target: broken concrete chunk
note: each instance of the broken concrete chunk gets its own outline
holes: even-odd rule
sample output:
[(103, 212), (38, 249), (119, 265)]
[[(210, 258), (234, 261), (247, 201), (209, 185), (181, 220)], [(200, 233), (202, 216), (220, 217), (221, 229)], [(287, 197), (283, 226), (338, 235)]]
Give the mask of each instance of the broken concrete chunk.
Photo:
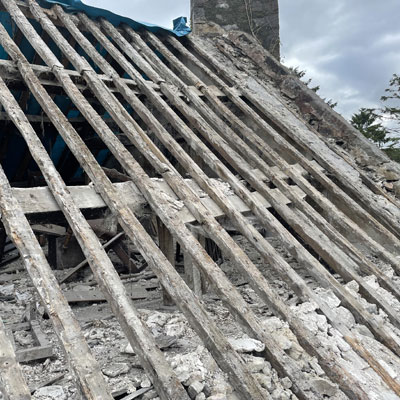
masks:
[(359, 289), (359, 287), (358, 283), (354, 281), (349, 281), (345, 286), (346, 289), (352, 292), (357, 293), (358, 293)]
[(374, 339), (374, 336), (368, 328), (364, 325), (357, 325), (355, 329), (358, 333), (364, 336), (366, 336), (372, 339)]
[(312, 382), (312, 386), (315, 392), (319, 394), (330, 396), (334, 396), (336, 393), (338, 389), (337, 385), (323, 378), (314, 378)]
[(370, 287), (376, 290), (380, 287), (376, 276), (372, 275), (371, 275), (363, 278), (364, 283), (368, 284)]
[(150, 380), (149, 378), (148, 380), (147, 376), (144, 380), (143, 379), (140, 386), (143, 388), (148, 388), (152, 386), (152, 384)]
[(62, 386), (56, 385), (52, 386), (49, 386), (43, 387), (37, 390), (34, 395), (34, 398), (40, 399), (53, 400), (67, 400), (67, 397)]
[(122, 351), (122, 353), (132, 354), (136, 354), (135, 353), (130, 343), (128, 343)]
[(292, 383), (290, 379), (287, 377), (283, 377), (285, 378), (281, 379), (281, 383), (284, 389), (290, 389), (292, 387)]
[(255, 339), (243, 337), (245, 338), (235, 339), (230, 338), (228, 339), (233, 348), (238, 352), (245, 353), (258, 352), (262, 352), (265, 348), (265, 344)]
[(186, 328), (184, 323), (182, 322), (175, 322), (177, 323), (167, 324), (165, 327), (165, 332), (167, 336), (175, 337), (179, 338), (184, 336)]
[(201, 393), (197, 395), (195, 399), (196, 400), (206, 400), (206, 395), (203, 393)]
[(157, 392), (154, 390), (150, 390), (150, 391), (144, 394), (142, 398), (144, 400), (153, 400), (153, 399), (155, 400), (158, 396)]
[(194, 381), (188, 388), (188, 392), (191, 399), (195, 399), (199, 393), (200, 394), (203, 391), (204, 387), (204, 383), (198, 381)]
[(277, 400), (288, 400), (290, 399), (290, 395), (287, 394), (283, 389), (279, 388), (278, 388), (274, 390), (271, 395), (272, 399)]
[(283, 327), (283, 323), (279, 318), (275, 317), (269, 317), (271, 318), (267, 318), (262, 321), (263, 326), (270, 332), (277, 330)]
[(261, 385), (261, 387), (269, 391), (271, 391), (273, 387), (272, 378), (270, 374), (267, 375), (262, 373), (258, 373), (254, 375), (256, 376), (255, 377), (260, 385)]
[(1, 285), (0, 288), (0, 295), (5, 296), (12, 296), (14, 293), (15, 285), (13, 284), (9, 284), (11, 285)]
[(312, 368), (316, 373), (319, 376), (321, 376), (325, 374), (323, 370), (320, 366), (317, 359), (314, 356), (310, 361), (309, 359), (309, 363)]
[(249, 371), (253, 373), (262, 371), (265, 366), (265, 362), (264, 358), (258, 357), (250, 357), (252, 358), (248, 360), (247, 367)]
[(348, 309), (341, 306), (336, 309), (337, 316), (340, 321), (349, 328), (352, 328), (355, 324), (355, 319), (351, 312)]
[(341, 300), (333, 293), (331, 289), (327, 290), (321, 290), (318, 294), (325, 302), (330, 308), (336, 308), (340, 306)]
[(103, 374), (107, 376), (112, 378), (128, 373), (130, 369), (129, 365), (125, 363), (114, 363), (102, 369)]
[(207, 398), (207, 400), (227, 400), (226, 395), (221, 393), (217, 393), (219, 394), (215, 394)]

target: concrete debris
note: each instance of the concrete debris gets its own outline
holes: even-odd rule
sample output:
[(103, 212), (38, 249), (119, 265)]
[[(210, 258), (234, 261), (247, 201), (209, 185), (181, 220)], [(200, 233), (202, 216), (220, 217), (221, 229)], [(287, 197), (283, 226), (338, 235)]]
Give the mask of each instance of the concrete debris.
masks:
[(38, 400), (67, 400), (67, 396), (62, 386), (55, 385), (53, 386), (49, 386), (43, 387), (39, 389), (34, 393), (33, 398), (33, 399)]
[(316, 393), (322, 394), (328, 396), (334, 396), (338, 389), (337, 385), (333, 384), (329, 380), (322, 378), (316, 378), (314, 379), (313, 380), (313, 386), (315, 390)]
[(130, 368), (128, 364), (126, 363), (114, 363), (102, 369), (103, 374), (104, 374), (109, 377), (114, 378), (121, 375), (128, 373)]
[(203, 391), (204, 387), (204, 383), (198, 381), (194, 381), (194, 382), (190, 384), (187, 390), (188, 390), (189, 396), (193, 399), (197, 398), (198, 395)]
[(244, 353), (261, 352), (265, 349), (265, 345), (261, 342), (255, 339), (244, 337), (239, 339), (235, 339), (229, 338), (230, 343), (237, 352)]
[[(146, 323), (176, 374), (186, 389), (191, 399), (198, 400), (236, 399), (235, 393), (209, 353), (202, 344), (180, 312), (172, 310), (160, 310), (140, 308), (141, 319)], [(101, 315), (110, 316), (108, 307), (104, 305), (80, 305), (77, 314), (82, 320), (84, 334), (94, 354), (104, 366), (102, 370), (112, 390), (125, 390), (130, 393), (146, 388), (150, 389), (152, 384), (140, 365), (138, 358), (113, 317), (102, 319)], [(309, 302), (300, 302), (298, 298), (291, 296), (290, 291), (282, 281), (275, 280), (281, 296), (291, 300), (290, 307), (311, 333), (317, 337), (320, 345), (339, 357), (341, 368), (358, 377), (371, 399), (392, 400), (391, 393), (365, 361), (359, 357), (319, 310), (316, 304)], [(230, 344), (240, 353), (249, 371), (259, 383), (262, 389), (269, 393), (273, 399), (295, 399), (292, 381), (286, 377), (280, 377), (277, 372), (261, 354), (266, 348), (261, 341), (238, 332), (236, 322), (211, 292), (203, 297), (208, 310), (229, 339)], [(271, 336), (309, 379), (315, 392), (333, 400), (345, 400), (343, 392), (329, 379), (316, 358), (309, 355), (302, 347), (286, 322), (271, 314), (267, 308), (260, 308), (258, 317), (267, 334)], [(374, 337), (366, 326), (358, 324), (352, 314), (331, 291), (322, 288), (309, 278), (317, 296), (322, 297), (344, 325), (360, 338), (376, 356), (380, 364), (394, 380), (400, 375), (400, 363), (394, 363), (391, 356), (382, 357), (384, 347)], [(43, 320), (41, 324), (44, 331), (56, 346), (56, 358), (43, 363), (24, 365), (24, 372), (32, 386), (66, 370), (66, 363), (49, 321)], [(35, 393), (33, 399), (48, 400), (55, 398), (76, 400), (79, 392), (71, 375), (66, 375), (60, 382), (61, 391), (57, 386), (42, 388)], [(3, 302), (1, 306), (8, 320), (16, 322), (24, 315), (26, 306)], [(239, 289), (244, 297), (253, 305), (260, 302), (255, 292), (246, 284), (240, 284)], [(15, 331), (14, 336), (18, 346), (30, 346), (31, 334), (25, 331)], [(359, 297), (358, 286), (354, 281), (345, 285), (355, 296)], [(224, 260), (224, 271), (236, 278), (235, 268), (229, 269), (230, 260)], [(364, 279), (379, 291), (383, 290), (372, 276)], [(141, 397), (147, 399), (158, 399), (156, 391), (152, 389)], [(90, 288), (88, 283), (67, 283), (67, 287)], [(18, 290), (20, 285), (29, 286), (26, 280), (15, 280), (13, 291)], [(395, 302), (386, 291), (381, 291), (385, 298), (396, 306)], [(260, 258), (256, 258), (255, 262), (261, 268), (267, 268)], [(384, 324), (389, 324), (385, 315), (378, 314)], [(160, 300), (160, 290), (155, 290), (153, 295)], [(280, 246), (278, 241), (271, 237), (271, 243)], [(366, 306), (374, 307), (360, 297)]]

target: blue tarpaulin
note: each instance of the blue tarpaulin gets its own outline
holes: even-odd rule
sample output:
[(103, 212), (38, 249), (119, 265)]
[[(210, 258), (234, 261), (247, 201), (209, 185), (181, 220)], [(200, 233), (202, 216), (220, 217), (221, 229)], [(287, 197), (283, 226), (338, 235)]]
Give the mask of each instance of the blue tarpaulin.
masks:
[(126, 17), (115, 14), (110, 11), (86, 5), (81, 0), (38, 0), (40, 5), (45, 8), (50, 8), (55, 4), (59, 4), (68, 12), (74, 13), (79, 12), (83, 12), (88, 16), (93, 19), (102, 17), (106, 19), (111, 23), (116, 26), (124, 23), (130, 26), (135, 30), (138, 30), (143, 28), (156, 33), (163, 31), (172, 33), (179, 37), (187, 35), (191, 31), (187, 24), (187, 17), (179, 17), (173, 21), (173, 28), (172, 30), (148, 23), (136, 21)]

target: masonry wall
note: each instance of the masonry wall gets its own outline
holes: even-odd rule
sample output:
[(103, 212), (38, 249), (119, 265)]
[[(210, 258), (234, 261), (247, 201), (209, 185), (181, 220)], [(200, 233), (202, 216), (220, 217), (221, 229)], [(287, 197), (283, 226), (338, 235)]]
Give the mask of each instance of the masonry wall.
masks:
[(228, 31), (235, 30), (240, 30), (250, 34), (254, 37), (279, 60), (280, 53), (279, 28), (279, 15), (278, 0), (191, 0), (191, 15), (193, 31), (198, 34), (209, 34), (218, 33), (215, 23), (221, 26)]

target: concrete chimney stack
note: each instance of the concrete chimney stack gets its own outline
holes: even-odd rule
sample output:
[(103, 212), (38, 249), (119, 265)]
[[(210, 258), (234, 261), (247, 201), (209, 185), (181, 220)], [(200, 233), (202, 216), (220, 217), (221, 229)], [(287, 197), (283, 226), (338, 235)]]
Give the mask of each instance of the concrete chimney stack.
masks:
[(278, 0), (191, 0), (191, 18), (193, 31), (197, 34), (204, 35), (216, 33), (215, 24), (222, 26), (225, 30), (240, 30), (248, 33), (254, 37), (279, 60), (280, 54), (279, 27), (279, 15)]

